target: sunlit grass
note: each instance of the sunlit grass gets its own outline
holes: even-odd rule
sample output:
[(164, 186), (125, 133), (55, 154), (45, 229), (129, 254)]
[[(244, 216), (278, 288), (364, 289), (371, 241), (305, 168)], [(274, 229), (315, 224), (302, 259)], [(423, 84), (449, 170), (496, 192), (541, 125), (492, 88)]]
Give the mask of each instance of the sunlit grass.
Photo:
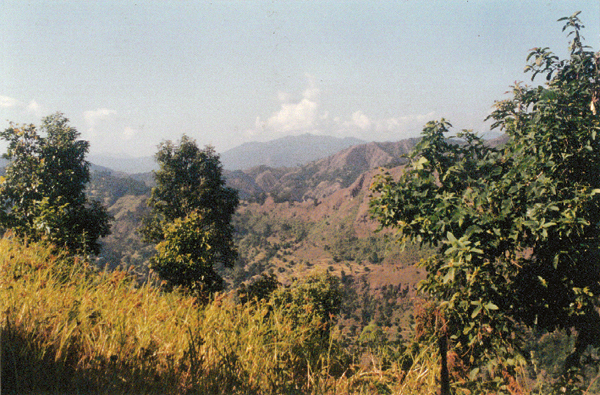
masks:
[(41, 245), (32, 243), (27, 246), (10, 237), (0, 238), (0, 288), (2, 335), (2, 393), (58, 393), (253, 394), (366, 394), (377, 393), (420, 394), (435, 393), (436, 355), (431, 349), (378, 365), (382, 357), (375, 353), (371, 363), (359, 365), (357, 357), (341, 344), (335, 333), (325, 335), (318, 320), (297, 322), (285, 310), (268, 303), (240, 304), (224, 294), (205, 306), (198, 305), (194, 299), (177, 293), (165, 293), (150, 285), (139, 285), (125, 272), (97, 272), (81, 260), (60, 255)]

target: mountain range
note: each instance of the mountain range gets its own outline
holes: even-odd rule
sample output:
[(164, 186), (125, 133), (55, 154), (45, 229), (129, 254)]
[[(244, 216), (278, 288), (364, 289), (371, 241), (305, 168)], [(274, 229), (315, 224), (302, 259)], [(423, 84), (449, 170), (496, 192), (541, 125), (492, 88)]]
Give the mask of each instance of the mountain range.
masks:
[(329, 156), (311, 162), (304, 165), (291, 168), (281, 167), (258, 166), (244, 170), (226, 171), (225, 175), (228, 185), (238, 190), (242, 199), (247, 199), (270, 196), (276, 201), (292, 201), (319, 200), (351, 185), (364, 173), (379, 167), (394, 167), (404, 164), (405, 160), (402, 156), (409, 152), (420, 139), (414, 138), (395, 142), (387, 142), (383, 143), (373, 142), (349, 147)]
[[(266, 142), (252, 142), (243, 144), (220, 154), (220, 159), (224, 169), (234, 171), (264, 165), (271, 167), (293, 167), (300, 166), (315, 160), (329, 156), (349, 147), (365, 143), (365, 141), (354, 138), (341, 138), (308, 134), (296, 136), (288, 136)], [(129, 174), (146, 173), (157, 169), (157, 165), (153, 157), (135, 157), (124, 155), (102, 154), (94, 154), (87, 157), (93, 164), (111, 169), (115, 171)]]
[(263, 165), (271, 167), (294, 167), (303, 165), (309, 162), (329, 156), (349, 147), (366, 143), (366, 141), (350, 137), (344, 138), (338, 138), (330, 136), (305, 134), (297, 136), (288, 136), (267, 142), (255, 142), (245, 143), (235, 148), (223, 152), (220, 156), (221, 162), (225, 170), (241, 170)]

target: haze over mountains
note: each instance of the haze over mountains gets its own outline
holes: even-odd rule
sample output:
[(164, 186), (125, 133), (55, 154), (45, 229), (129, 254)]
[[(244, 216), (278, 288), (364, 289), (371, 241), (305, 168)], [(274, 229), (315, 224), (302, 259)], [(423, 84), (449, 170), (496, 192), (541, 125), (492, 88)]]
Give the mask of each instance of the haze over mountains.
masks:
[[(262, 165), (273, 167), (294, 167), (303, 165), (309, 162), (329, 156), (349, 147), (366, 143), (365, 141), (354, 138), (341, 138), (308, 134), (296, 136), (289, 136), (266, 142), (255, 142), (243, 144), (220, 154), (221, 159), (224, 169), (232, 171), (246, 169)], [(131, 174), (149, 172), (158, 168), (153, 157), (141, 157), (137, 158), (123, 155), (90, 155), (88, 158), (93, 164), (109, 168), (115, 171)]]
[(222, 153), (220, 158), (225, 170), (241, 170), (263, 165), (271, 167), (287, 167), (300, 166), (312, 161), (329, 156), (349, 147), (366, 143), (366, 141), (350, 137), (344, 138), (338, 138), (330, 136), (305, 134), (297, 136), (288, 136), (267, 142), (256, 142), (246, 143)]
[(414, 138), (393, 142), (387, 142), (383, 143), (375, 142), (352, 146), (327, 157), (312, 161), (304, 165), (291, 168), (281, 167), (257, 166), (243, 170), (224, 172), (228, 185), (238, 190), (242, 199), (247, 199), (270, 196), (276, 201), (304, 201), (310, 199), (319, 200), (351, 185), (363, 174), (379, 167), (394, 167), (404, 164), (405, 160), (402, 156), (410, 151), (419, 140)]

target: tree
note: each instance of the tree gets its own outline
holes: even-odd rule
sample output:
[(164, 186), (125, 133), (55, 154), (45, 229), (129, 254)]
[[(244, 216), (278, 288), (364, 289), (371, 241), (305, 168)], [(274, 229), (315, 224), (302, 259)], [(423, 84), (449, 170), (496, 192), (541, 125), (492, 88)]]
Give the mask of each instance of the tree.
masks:
[(286, 315), (292, 317), (297, 327), (317, 326), (323, 338), (328, 338), (335, 319), (338, 315), (341, 309), (343, 296), (339, 278), (335, 277), (328, 273), (321, 273), (317, 274), (313, 274), (303, 279), (295, 281), (290, 287), (279, 287), (271, 293), (271, 301), (277, 306), (284, 309)]
[(148, 203), (151, 208), (151, 215), (145, 219), (140, 231), (145, 241), (156, 243), (157, 254), (151, 261), (151, 266), (167, 283), (169, 287), (182, 286), (191, 291), (201, 294), (211, 293), (222, 289), (224, 280), (215, 272), (214, 266), (219, 263), (231, 268), (237, 256), (233, 242), (233, 230), (231, 219), (239, 203), (237, 191), (226, 186), (222, 174), (222, 167), (218, 156), (212, 147), (198, 148), (195, 141), (184, 135), (177, 145), (170, 141), (161, 144), (155, 157), (160, 167), (153, 175), (157, 185), (152, 190)]
[(482, 140), (470, 131), (458, 133), (459, 142), (444, 138), (451, 127), (448, 121), (430, 122), (425, 126), (422, 139), (410, 156), (411, 163), (397, 182), (385, 173), (375, 180), (371, 189), (376, 193), (371, 202), (371, 210), (382, 226), (396, 229), (403, 241), (436, 247), (438, 252), (422, 263), (428, 275), (419, 288), (440, 300), (440, 307), (448, 322), (446, 333), (465, 360), (472, 364), (472, 377), (482, 377), (479, 372), (485, 372), (499, 384), (504, 376), (492, 375), (500, 371), (508, 378), (515, 365), (524, 361), (518, 352), (518, 337), (514, 336), (519, 325), (551, 330), (558, 328), (575, 329), (578, 334), (575, 348), (565, 367), (576, 366), (588, 345), (600, 346), (600, 318), (596, 310), (600, 293), (600, 142), (598, 135), (600, 124), (596, 109), (600, 94), (599, 55), (582, 44), (581, 23), (577, 14), (563, 19), (572, 37), (569, 59), (561, 60), (546, 48), (534, 48), (527, 58), (526, 73), (545, 75), (547, 83), (532, 87), (516, 84), (512, 90), (512, 98), (496, 103), (492, 114), (493, 128), (504, 131), (508, 137), (506, 144), (497, 149), (486, 146)]
[(43, 118), (39, 133), (35, 125), (12, 125), (0, 133), (0, 137), (8, 143), (8, 148), (3, 157), (10, 161), (4, 177), (0, 177), (0, 227), (4, 229), (12, 229), (20, 236), (25, 236), (36, 240), (45, 239), (60, 247), (64, 246), (76, 253), (90, 252), (97, 254), (100, 249), (99, 238), (108, 235), (110, 231), (110, 217), (106, 210), (99, 202), (88, 200), (85, 193), (86, 184), (90, 181), (89, 163), (84, 159), (89, 147), (88, 141), (78, 140), (79, 134), (76, 129), (68, 125), (69, 120), (59, 113)]

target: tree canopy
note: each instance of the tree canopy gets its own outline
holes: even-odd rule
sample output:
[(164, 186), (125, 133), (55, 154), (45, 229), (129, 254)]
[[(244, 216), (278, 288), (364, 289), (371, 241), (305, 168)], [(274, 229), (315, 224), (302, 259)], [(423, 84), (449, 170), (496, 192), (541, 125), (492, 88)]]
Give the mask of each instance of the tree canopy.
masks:
[(195, 141), (184, 135), (178, 144), (168, 141), (161, 144), (155, 157), (160, 167), (154, 175), (157, 186), (153, 188), (148, 203), (152, 210), (151, 215), (145, 219), (140, 231), (145, 241), (157, 243), (157, 254), (151, 261), (152, 268), (171, 286), (182, 286), (202, 293), (218, 291), (222, 288), (222, 278), (213, 270), (216, 264), (232, 266), (236, 257), (231, 219), (239, 203), (237, 191), (226, 186), (222, 174), (222, 167), (218, 156), (212, 147), (199, 149)]
[(98, 201), (91, 201), (86, 197), (85, 188), (90, 179), (89, 163), (85, 159), (89, 146), (89, 142), (78, 139), (80, 134), (68, 124), (69, 120), (58, 113), (43, 119), (42, 125), (39, 129), (34, 125), (12, 125), (0, 133), (0, 137), (8, 143), (8, 148), (3, 157), (10, 161), (4, 177), (0, 177), (0, 227), (4, 229), (13, 229), (18, 235), (36, 239), (45, 239), (54, 243), (60, 247), (64, 246), (77, 253), (87, 252), (98, 253), (100, 249), (99, 238), (108, 235), (110, 231), (110, 217), (104, 207)]
[[(538, 87), (515, 83), (511, 98), (497, 102), (491, 115), (492, 127), (506, 133), (508, 140), (502, 147), (492, 148), (470, 130), (457, 133), (454, 140), (447, 139), (452, 124), (445, 120), (428, 123), (423, 130), (422, 139), (410, 156), (411, 163), (398, 181), (393, 180), (389, 174), (380, 175), (371, 186), (375, 194), (371, 202), (371, 210), (382, 226), (396, 229), (402, 241), (437, 247), (437, 253), (422, 263), (428, 275), (419, 288), (441, 301), (440, 307), (448, 319), (447, 334), (465, 360), (471, 363), (473, 377), (484, 371), (492, 378), (494, 372), (507, 372), (522, 360), (518, 351), (519, 342), (515, 334), (518, 324), (548, 330), (559, 328), (576, 329), (578, 337), (574, 351), (566, 365), (576, 366), (587, 345), (598, 345), (600, 337), (600, 318), (596, 310), (600, 288), (600, 120), (596, 110), (600, 93), (599, 55), (583, 44), (582, 25), (577, 14), (561, 19), (572, 38), (567, 59), (561, 60), (547, 48), (534, 48), (527, 58), (526, 72), (545, 77), (546, 82)], [(503, 375), (494, 378), (501, 383)]]

